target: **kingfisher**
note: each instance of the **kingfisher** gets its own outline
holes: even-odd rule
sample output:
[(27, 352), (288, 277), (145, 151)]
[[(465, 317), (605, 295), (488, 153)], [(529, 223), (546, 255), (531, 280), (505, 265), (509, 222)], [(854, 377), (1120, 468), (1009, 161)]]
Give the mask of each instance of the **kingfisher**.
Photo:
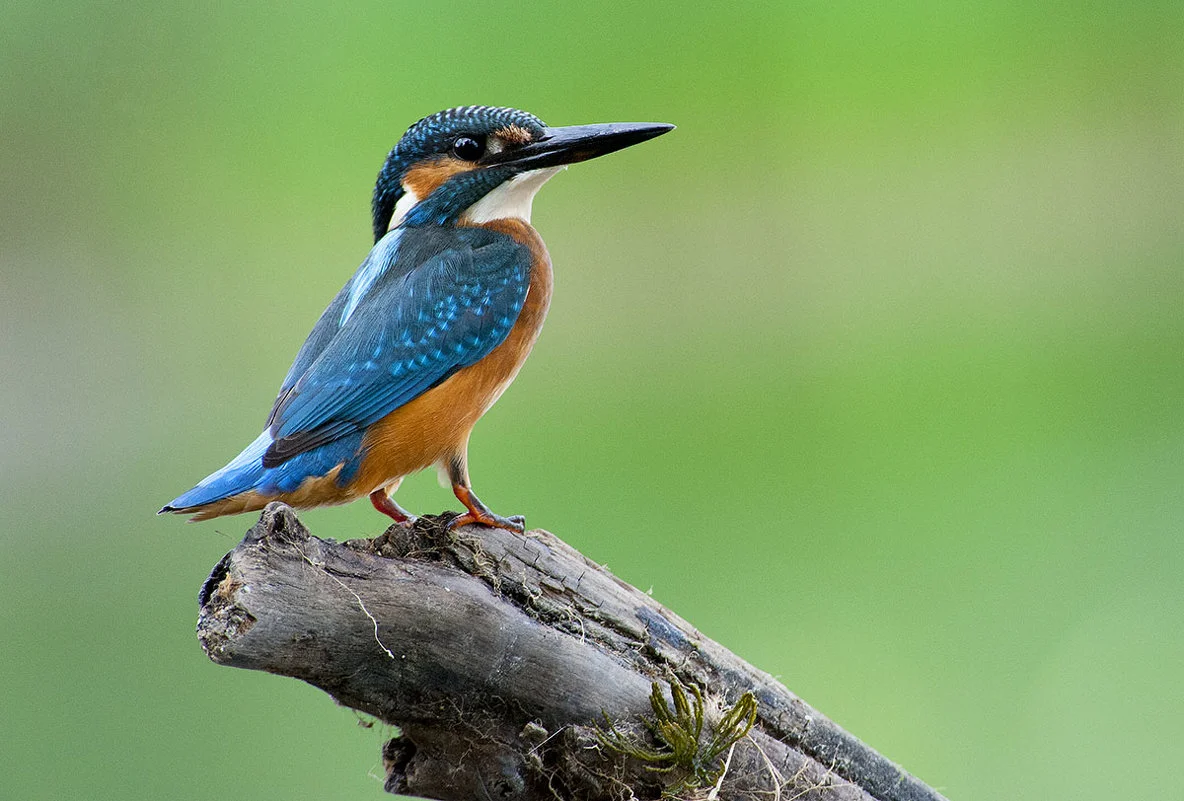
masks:
[(544, 183), (569, 164), (595, 158), (659, 136), (675, 126), (659, 123), (620, 123), (549, 127), (533, 114), (505, 107), (467, 106), (440, 111), (413, 124), (390, 151), (378, 175), (372, 201), (373, 249), (318, 319), (284, 379), (261, 434), (234, 459), (159, 511), (189, 515), (193, 521), (258, 510), (277, 499), (299, 509), (346, 503), (367, 495), (375, 508), (402, 525), (415, 519), (392, 498), (404, 476), (435, 465), (467, 511), (449, 521), (449, 529), (473, 523), (524, 532), (524, 517), (495, 515), (472, 491), (466, 450), (473, 426), (513, 381), (539, 336), (552, 294), (552, 266), (544, 241), (530, 223), (533, 198)]

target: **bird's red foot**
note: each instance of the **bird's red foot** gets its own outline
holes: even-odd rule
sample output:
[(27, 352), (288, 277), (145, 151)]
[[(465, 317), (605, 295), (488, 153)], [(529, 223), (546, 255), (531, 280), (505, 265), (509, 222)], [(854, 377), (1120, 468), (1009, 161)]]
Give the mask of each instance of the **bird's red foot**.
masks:
[(391, 498), (386, 489), (381, 488), (371, 493), (369, 497), (375, 509), (390, 517), (398, 524), (405, 525), (415, 521), (416, 517), (402, 508)]
[(501, 528), (521, 533), (525, 533), (525, 518), (520, 515), (505, 517), (487, 511), (482, 514), (476, 514), (472, 512), (463, 513), (454, 518), (447, 524), (446, 529), (451, 530), (473, 523), (479, 524), (491, 527)]
[(459, 484), (454, 484), (453, 489), (456, 496), (465, 506), (468, 511), (459, 515), (447, 524), (446, 529), (450, 531), (465, 525), (475, 523), (491, 527), (501, 528), (520, 533), (525, 533), (525, 518), (520, 515), (505, 517), (495, 514), (466, 486)]

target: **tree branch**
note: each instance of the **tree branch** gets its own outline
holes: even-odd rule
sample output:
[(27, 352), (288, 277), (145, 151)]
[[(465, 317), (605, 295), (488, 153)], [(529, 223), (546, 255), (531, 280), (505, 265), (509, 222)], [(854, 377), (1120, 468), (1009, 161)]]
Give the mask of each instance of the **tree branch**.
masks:
[[(776, 681), (697, 632), (685, 621), (543, 530), (521, 535), (501, 530), (466, 529), (446, 534), (439, 519), (422, 519), (409, 529), (393, 526), (377, 539), (338, 543), (311, 537), (288, 506), (271, 504), (239, 545), (219, 562), (201, 591), (198, 636), (209, 657), (217, 663), (296, 677), (327, 691), (336, 701), (399, 727), (401, 734), (383, 747), (388, 790), (439, 799), (574, 799), (679, 798), (919, 801), (942, 797), (834, 724)], [(743, 716), (755, 698), (756, 724), (745, 733)]]

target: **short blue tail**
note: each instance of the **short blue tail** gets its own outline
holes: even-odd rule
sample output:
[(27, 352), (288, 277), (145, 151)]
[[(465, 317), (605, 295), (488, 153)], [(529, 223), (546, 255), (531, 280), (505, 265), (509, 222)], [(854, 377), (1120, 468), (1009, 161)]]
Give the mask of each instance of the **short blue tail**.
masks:
[(226, 466), (205, 478), (197, 486), (178, 497), (161, 509), (161, 513), (187, 511), (255, 489), (264, 495), (278, 495), (294, 491), (308, 478), (323, 476), (337, 466), (343, 465), (336, 482), (342, 487), (354, 478), (360, 465), (363, 432), (358, 432), (297, 455), (275, 467), (265, 468), (262, 461), (264, 454), (275, 440), (266, 430)]
[(273, 440), (269, 432), (265, 431), (226, 466), (205, 478), (197, 486), (173, 500), (160, 511), (164, 512), (179, 511), (201, 506), (239, 494), (256, 488), (266, 472), (262, 465), (262, 456)]

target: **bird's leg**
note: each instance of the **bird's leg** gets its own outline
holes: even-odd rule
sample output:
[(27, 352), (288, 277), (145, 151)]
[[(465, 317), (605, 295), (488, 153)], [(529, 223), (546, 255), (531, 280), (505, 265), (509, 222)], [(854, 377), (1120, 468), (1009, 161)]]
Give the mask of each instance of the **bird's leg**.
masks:
[(493, 513), (471, 490), (465, 457), (461, 456), (450, 460), (448, 468), (454, 493), (468, 511), (456, 517), (448, 523), (447, 528), (451, 530), (472, 523), (493, 527), (502, 528), (521, 533), (525, 532), (525, 518), (519, 515), (504, 517)]
[(372, 504), (378, 511), (389, 516), (397, 523), (401, 525), (411, 523), (416, 519), (414, 515), (406, 511), (395, 502), (391, 496), (402, 482), (401, 477), (385, 487), (379, 488), (369, 495)]

